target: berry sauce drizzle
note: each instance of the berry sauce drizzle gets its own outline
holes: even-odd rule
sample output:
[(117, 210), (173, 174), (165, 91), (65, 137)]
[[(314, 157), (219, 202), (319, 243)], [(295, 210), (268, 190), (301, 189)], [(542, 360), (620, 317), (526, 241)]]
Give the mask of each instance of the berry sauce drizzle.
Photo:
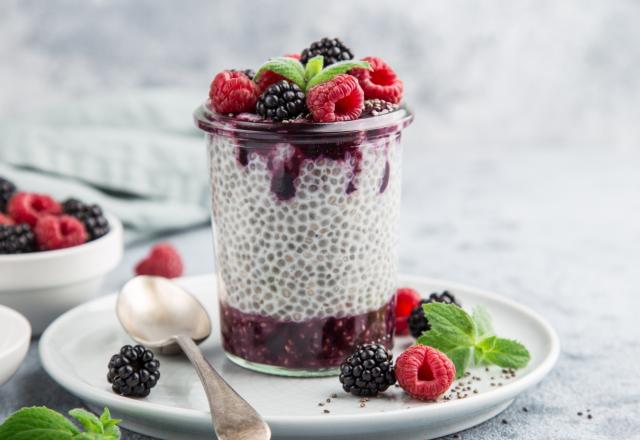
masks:
[(338, 318), (334, 317), (316, 318), (300, 322), (276, 320), (270, 317), (244, 313), (221, 302), (220, 307), (222, 339), (224, 351), (251, 362), (297, 369), (314, 368), (330, 368), (339, 366), (346, 356), (353, 352), (357, 345), (365, 343), (379, 343), (390, 349), (393, 345), (393, 336), (395, 328), (395, 295), (391, 300), (379, 309), (363, 314)]

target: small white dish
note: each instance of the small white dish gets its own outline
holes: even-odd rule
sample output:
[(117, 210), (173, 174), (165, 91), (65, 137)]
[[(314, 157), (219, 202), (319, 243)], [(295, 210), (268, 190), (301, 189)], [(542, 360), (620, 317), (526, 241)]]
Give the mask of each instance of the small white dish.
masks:
[(38, 335), (56, 318), (66, 311), (94, 297), (97, 293), (105, 275), (115, 267), (122, 258), (123, 246), (122, 224), (117, 218), (107, 215), (111, 230), (105, 236), (82, 245), (58, 250), (12, 255), (0, 255), (0, 304), (13, 308), (23, 314), (31, 323), (34, 335)]
[[(361, 408), (359, 398), (344, 394), (336, 377), (308, 379), (269, 376), (244, 369), (227, 360), (220, 346), (217, 302), (214, 277), (210, 275), (176, 280), (204, 303), (213, 321), (214, 330), (211, 337), (201, 346), (205, 355), (232, 386), (257, 409), (271, 427), (275, 439), (384, 439), (395, 438), (423, 440), (439, 437), (474, 426), (502, 412), (517, 395), (538, 383), (551, 370), (559, 355), (559, 342), (556, 334), (547, 322), (534, 312), (523, 306), (495, 294), (449, 282), (417, 277), (401, 277), (401, 284), (414, 287), (426, 295), (434, 291), (451, 290), (468, 310), (478, 304), (486, 305), (493, 318), (496, 332), (522, 341), (530, 350), (532, 357), (530, 364), (511, 379), (502, 379), (501, 368), (493, 367), (488, 373), (482, 368), (470, 370), (472, 375), (481, 377), (483, 381), (474, 381), (472, 386), (478, 393), (468, 391), (469, 397), (459, 400), (424, 402), (411, 399), (399, 388), (392, 388), (377, 398), (372, 398)], [(39, 345), (42, 364), (51, 377), (66, 389), (84, 400), (95, 410), (108, 406), (127, 428), (162, 439), (211, 439), (213, 435), (205, 394), (190, 363), (181, 357), (160, 357), (162, 378), (150, 396), (144, 399), (125, 398), (114, 394), (106, 380), (106, 367), (111, 355), (117, 352), (122, 345), (132, 343), (120, 326), (115, 313), (116, 295), (110, 295), (80, 306), (60, 317), (44, 332)], [(395, 355), (412, 342), (408, 338), (401, 338), (396, 345)], [(495, 386), (491, 386), (490, 376), (495, 376)]]
[(0, 305), (0, 386), (8, 381), (22, 364), (28, 350), (31, 337), (31, 327), (26, 318), (14, 310)]

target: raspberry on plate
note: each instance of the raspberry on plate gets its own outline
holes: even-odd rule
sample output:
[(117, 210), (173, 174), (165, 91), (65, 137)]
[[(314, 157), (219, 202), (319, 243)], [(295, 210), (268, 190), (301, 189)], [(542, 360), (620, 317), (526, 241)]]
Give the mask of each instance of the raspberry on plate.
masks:
[(456, 373), (455, 365), (445, 354), (434, 348), (422, 345), (414, 345), (402, 353), (397, 359), (395, 369), (396, 377), (401, 388), (411, 396), (421, 400), (435, 400), (449, 388), (455, 379)]
[(227, 70), (217, 74), (211, 84), (209, 95), (213, 107), (215, 111), (225, 114), (230, 113), (253, 112), (258, 96), (258, 89), (255, 83), (243, 72)]
[(55, 215), (60, 214), (62, 210), (61, 205), (52, 198), (46, 195), (24, 192), (18, 192), (9, 201), (7, 209), (10, 216), (16, 223), (26, 223), (33, 227), (37, 222), (40, 217), (50, 214)]
[(67, 215), (63, 215), (58, 217), (51, 215), (47, 215), (39, 218), (34, 230), (38, 246), (40, 250), (52, 250), (66, 248), (82, 244), (87, 241), (88, 236), (84, 226), (79, 220), (74, 217)]
[(409, 331), (408, 322), (408, 318), (412, 311), (419, 303), (421, 298), (419, 293), (415, 290), (408, 287), (400, 288), (396, 291), (396, 335), (407, 335)]
[(175, 248), (171, 245), (167, 243), (162, 243), (153, 247), (149, 255), (138, 263), (135, 268), (135, 274), (141, 275), (161, 276), (167, 278), (173, 278), (181, 276), (183, 272), (183, 265), (181, 257)]
[(307, 95), (307, 106), (312, 115), (314, 120), (318, 122), (333, 122), (353, 120), (358, 118), (361, 114), (363, 109), (364, 97), (363, 91), (355, 77), (345, 74), (341, 74), (328, 81), (317, 85), (308, 90)]
[(369, 62), (371, 70), (359, 68), (351, 70), (349, 73), (357, 78), (364, 93), (365, 99), (380, 99), (396, 105), (401, 101), (403, 93), (403, 83), (397, 76), (391, 67), (385, 61), (380, 58), (374, 57), (366, 57), (361, 60)]

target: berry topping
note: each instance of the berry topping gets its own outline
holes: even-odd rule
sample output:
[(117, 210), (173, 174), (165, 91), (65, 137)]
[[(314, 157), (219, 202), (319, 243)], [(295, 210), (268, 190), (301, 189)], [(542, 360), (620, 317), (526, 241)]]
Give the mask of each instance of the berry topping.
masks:
[(312, 43), (309, 48), (304, 49), (301, 53), (299, 59), (302, 64), (306, 64), (308, 60), (318, 55), (322, 55), (324, 59), (324, 65), (327, 66), (339, 62), (353, 59), (353, 55), (350, 49), (345, 46), (339, 38), (323, 38), (320, 40)]
[(284, 56), (288, 58), (291, 58), (296, 60), (300, 60), (301, 56), (301, 54), (297, 53), (293, 53), (289, 54), (285, 54)]
[(256, 80), (256, 84), (258, 89), (259, 94), (263, 94), (270, 86), (281, 81), (285, 80), (285, 77), (272, 71), (268, 70), (260, 75)]
[(140, 345), (133, 346), (126, 345), (121, 348), (119, 353), (112, 356), (108, 365), (107, 381), (112, 384), (112, 390), (119, 395), (131, 397), (145, 397), (149, 395), (151, 390), (157, 383), (160, 377), (160, 373), (159, 369), (160, 363), (151, 351)]
[(245, 70), (241, 70), (250, 80), (254, 80), (253, 79), (255, 75), (255, 71), (252, 69), (243, 69)]
[(374, 57), (367, 57), (362, 60), (369, 62), (372, 70), (358, 68), (350, 71), (349, 73), (357, 78), (363, 91), (366, 99), (380, 99), (389, 102), (393, 104), (397, 104), (401, 101), (403, 93), (403, 83), (388, 64), (380, 58)]
[(424, 314), (423, 305), (436, 302), (455, 305), (461, 308), (461, 304), (457, 302), (454, 296), (449, 291), (445, 291), (441, 294), (433, 293), (426, 299), (422, 299), (418, 305), (413, 310), (409, 316), (408, 323), (411, 335), (416, 338), (422, 335), (422, 333), (429, 330), (430, 328), (428, 321)]
[(0, 212), (6, 212), (7, 204), (13, 195), (16, 191), (16, 186), (10, 181), (0, 177)]
[(150, 254), (136, 265), (135, 272), (138, 275), (143, 275), (160, 276), (168, 278), (173, 278), (181, 276), (183, 272), (183, 265), (181, 257), (175, 248), (171, 245), (167, 243), (162, 243), (152, 247)]
[(8, 216), (4, 214), (0, 213), (0, 225), (10, 225), (14, 224), (14, 221)]
[(49, 214), (56, 215), (61, 213), (61, 206), (50, 196), (32, 193), (22, 192), (18, 192), (9, 201), (7, 209), (9, 214), (16, 223), (26, 223), (33, 227), (40, 217)]
[(450, 387), (456, 375), (456, 369), (452, 361), (443, 353), (434, 348), (423, 345), (414, 345), (401, 354), (396, 361), (395, 371), (399, 386), (412, 397), (421, 400), (435, 400)]
[(384, 114), (389, 113), (397, 109), (398, 105), (379, 99), (370, 99), (364, 101), (364, 107), (362, 117), (371, 116), (378, 116)]
[(399, 288), (396, 293), (396, 334), (401, 335), (408, 335), (408, 323), (407, 319), (413, 310), (420, 302), (420, 294), (414, 289), (406, 287), (407, 288)]
[(256, 105), (256, 110), (259, 115), (266, 119), (281, 121), (295, 118), (306, 111), (305, 98), (304, 92), (295, 84), (283, 80), (268, 87), (266, 91), (261, 95)]
[(109, 224), (100, 206), (96, 204), (86, 204), (79, 200), (71, 198), (62, 203), (63, 212), (76, 218), (82, 222), (89, 236), (89, 240), (94, 240), (103, 236), (109, 232)]
[(82, 244), (87, 241), (87, 233), (83, 224), (77, 218), (67, 215), (63, 215), (58, 217), (51, 215), (47, 215), (42, 217), (38, 220), (34, 230), (38, 246), (40, 250), (52, 250), (70, 247)]
[(328, 81), (315, 86), (310, 89), (307, 94), (307, 105), (315, 121), (320, 122), (328, 122), (345, 121), (357, 119), (362, 112), (364, 97), (363, 92), (357, 81), (353, 76), (345, 74), (341, 74)]
[(16, 254), (32, 252), (36, 250), (35, 242), (35, 238), (31, 228), (28, 224), (17, 224), (19, 225), (3, 224), (0, 223), (0, 254)]
[(244, 72), (232, 71), (223, 71), (217, 74), (211, 84), (209, 95), (213, 107), (215, 111), (226, 114), (229, 113), (254, 112), (258, 94), (258, 90), (256, 85)]
[(342, 384), (345, 391), (357, 396), (365, 397), (374, 396), (379, 392), (383, 392), (396, 382), (393, 365), (393, 356), (384, 346), (377, 344), (366, 344), (357, 347), (355, 352), (351, 355), (347, 357), (340, 367), (340, 374), (339, 379)]

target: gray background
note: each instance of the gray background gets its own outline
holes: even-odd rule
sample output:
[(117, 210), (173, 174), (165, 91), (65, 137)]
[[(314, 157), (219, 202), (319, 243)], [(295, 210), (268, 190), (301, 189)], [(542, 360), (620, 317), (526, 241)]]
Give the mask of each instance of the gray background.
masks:
[[(213, 73), (221, 68), (257, 66), (270, 55), (297, 51), (323, 35), (342, 37), (358, 55), (380, 55), (390, 62), (406, 82), (406, 100), (416, 109), (416, 122), (406, 133), (401, 245), (401, 271), (455, 280), (492, 289), (534, 308), (546, 316), (559, 332), (564, 349), (557, 367), (541, 385), (523, 395), (502, 416), (461, 434), (462, 438), (501, 439), (639, 438), (640, 390), (636, 373), (640, 354), (636, 313), (640, 306), (640, 131), (638, 124), (640, 113), (640, 2), (634, 1), (353, 1), (291, 2), (138, 1), (1, 1), (0, 8), (0, 115), (27, 114), (31, 109), (71, 96), (83, 96), (96, 91), (170, 85), (202, 89), (203, 98)], [(0, 389), (0, 419), (24, 405), (45, 404), (64, 411), (82, 404), (51, 382), (40, 367), (33, 346), (27, 362), (13, 380)], [(211, 237), (206, 227), (169, 237), (185, 256), (187, 274), (199, 274), (212, 270)], [(116, 289), (130, 275), (133, 264), (149, 247), (145, 242), (129, 248), (119, 269), (109, 277), (105, 292)], [(592, 421), (576, 415), (590, 408)]]

